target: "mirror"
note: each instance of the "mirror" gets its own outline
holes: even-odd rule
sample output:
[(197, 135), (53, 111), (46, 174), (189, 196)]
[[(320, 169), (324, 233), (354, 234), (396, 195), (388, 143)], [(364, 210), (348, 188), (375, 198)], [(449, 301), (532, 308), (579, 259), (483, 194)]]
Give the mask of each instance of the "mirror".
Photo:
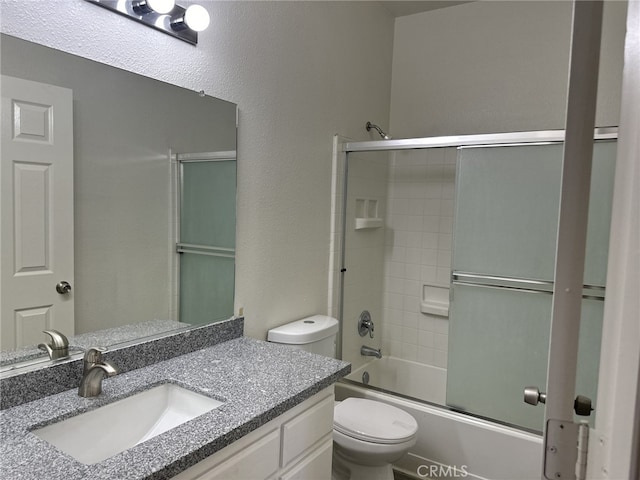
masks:
[[(51, 341), (41, 330), (56, 329), (68, 336), (72, 353), (91, 344), (109, 346), (233, 316), (235, 246), (236, 104), (2, 34), (1, 57), (3, 116), (2, 154), (2, 292), (0, 338), (2, 345), (0, 365), (28, 359), (48, 360), (48, 355), (36, 346)], [(60, 145), (68, 142), (66, 153), (44, 151), (44, 146)], [(58, 157), (73, 161), (65, 168)], [(56, 231), (69, 233), (67, 241)], [(203, 298), (210, 303), (193, 305)], [(38, 155), (46, 160), (40, 165)]]

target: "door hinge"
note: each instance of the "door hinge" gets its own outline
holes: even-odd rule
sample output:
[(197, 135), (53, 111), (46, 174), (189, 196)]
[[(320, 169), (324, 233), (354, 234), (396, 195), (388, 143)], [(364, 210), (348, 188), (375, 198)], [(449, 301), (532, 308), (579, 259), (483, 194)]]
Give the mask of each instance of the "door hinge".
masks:
[(587, 421), (582, 420), (579, 425), (578, 430), (577, 456), (576, 467), (576, 480), (585, 480), (587, 471), (588, 448), (589, 440), (589, 425)]
[(547, 423), (544, 462), (544, 477), (550, 480), (573, 480), (586, 480), (586, 475), (588, 452), (589, 426), (587, 420), (576, 423), (568, 421), (549, 419)]

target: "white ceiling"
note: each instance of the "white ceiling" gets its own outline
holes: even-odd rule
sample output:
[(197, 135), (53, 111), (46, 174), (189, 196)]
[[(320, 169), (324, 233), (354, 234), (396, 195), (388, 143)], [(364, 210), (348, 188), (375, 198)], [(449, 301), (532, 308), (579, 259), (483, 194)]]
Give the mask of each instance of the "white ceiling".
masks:
[(423, 12), (452, 6), (464, 3), (468, 3), (470, 0), (465, 1), (447, 0), (407, 1), (397, 0), (381, 1), (381, 3), (396, 17), (410, 15)]

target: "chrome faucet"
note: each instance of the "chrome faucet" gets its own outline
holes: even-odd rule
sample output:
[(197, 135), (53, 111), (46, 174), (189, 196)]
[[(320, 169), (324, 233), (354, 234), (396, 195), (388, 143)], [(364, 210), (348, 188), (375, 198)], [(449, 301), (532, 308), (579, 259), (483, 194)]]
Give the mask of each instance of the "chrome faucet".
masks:
[(361, 355), (366, 356), (373, 356), (377, 358), (382, 358), (382, 356), (381, 349), (377, 349), (367, 346), (363, 345), (360, 351)]
[(38, 345), (38, 348), (47, 352), (51, 360), (54, 360), (67, 357), (69, 356), (68, 348), (69, 346), (68, 340), (66, 336), (57, 330), (44, 330), (43, 332), (51, 337), (51, 343), (42, 343)]
[(111, 377), (117, 374), (116, 368), (109, 363), (103, 360), (102, 355), (102, 351), (96, 348), (91, 348), (84, 354), (83, 369), (83, 374), (78, 391), (79, 396), (84, 397), (94, 397), (99, 395), (102, 390), (102, 381), (104, 377)]

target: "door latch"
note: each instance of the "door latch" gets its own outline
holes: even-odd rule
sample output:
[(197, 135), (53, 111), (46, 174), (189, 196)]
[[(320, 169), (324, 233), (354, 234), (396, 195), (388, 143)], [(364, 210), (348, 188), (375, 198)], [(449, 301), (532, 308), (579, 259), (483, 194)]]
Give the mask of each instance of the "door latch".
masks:
[[(539, 388), (534, 386), (529, 386), (524, 388), (524, 402), (528, 404), (536, 406), (539, 403), (546, 404), (546, 392), (540, 392)], [(593, 411), (591, 399), (585, 396), (579, 395), (575, 398), (573, 409), (577, 416), (590, 416), (592, 411)]]

